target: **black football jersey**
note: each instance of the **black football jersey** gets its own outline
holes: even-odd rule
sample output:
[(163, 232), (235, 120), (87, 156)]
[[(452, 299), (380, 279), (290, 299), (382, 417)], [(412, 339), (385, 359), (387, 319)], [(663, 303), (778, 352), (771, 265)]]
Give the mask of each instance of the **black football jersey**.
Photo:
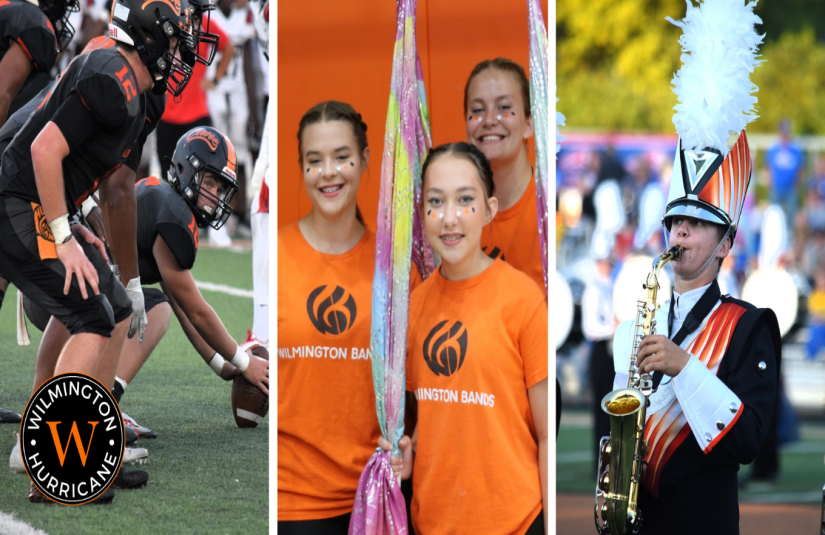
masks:
[(139, 272), (142, 284), (154, 284), (161, 281), (161, 275), (153, 254), (153, 247), (157, 236), (161, 236), (177, 260), (181, 268), (188, 270), (193, 267), (198, 247), (199, 238), (196, 220), (188, 204), (169, 184), (154, 177), (140, 180), (136, 185), (137, 209), (137, 241)]
[[(147, 138), (154, 131), (164, 112), (166, 103), (167, 93), (165, 92), (161, 95), (157, 95), (152, 92), (148, 92), (143, 95), (146, 101), (146, 122), (136, 144), (132, 149), (124, 165), (135, 171), (137, 171), (141, 158), (144, 145)], [(85, 54), (98, 49), (112, 48), (116, 45), (116, 41), (106, 36), (100, 36), (91, 40), (84, 48), (81, 54)], [(0, 143), (2, 143), (3, 136), (0, 130)], [(20, 118), (25, 122), (26, 116)]]
[(33, 71), (48, 72), (54, 67), (57, 55), (57, 42), (52, 25), (44, 13), (36, 6), (24, 0), (0, 0), (0, 61), (10, 47), (10, 41), (15, 41), (19, 43), (32, 62)]
[[(78, 94), (86, 107), (102, 127), (74, 149), (63, 161), (64, 186), (67, 205), (71, 213), (75, 213), (87, 196), (98, 187), (100, 181), (108, 177), (127, 160), (144, 127), (146, 110), (146, 97), (138, 94), (136, 76), (126, 59), (113, 47), (94, 50), (76, 57), (54, 85), (52, 91), (44, 90), (35, 100), (37, 107), (7, 148), (0, 162), (0, 194), (17, 197), (33, 202), (40, 202), (34, 175), (30, 149), (33, 141), (62, 105), (74, 93)], [(29, 108), (27, 104), (18, 114)]]

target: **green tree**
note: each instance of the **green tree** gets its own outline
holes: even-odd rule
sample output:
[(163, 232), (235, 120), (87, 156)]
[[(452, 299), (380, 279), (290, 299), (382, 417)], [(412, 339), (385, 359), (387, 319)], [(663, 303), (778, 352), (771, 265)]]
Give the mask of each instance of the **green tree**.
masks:
[[(680, 20), (685, 14), (685, 0), (557, 0), (557, 82), (560, 111), (566, 115), (568, 127), (674, 132), (672, 121), (676, 99), (671, 86), (673, 75), (681, 66), (679, 40), (681, 29), (666, 21), (665, 16)], [(825, 13), (825, 4), (819, 0), (761, 0), (755, 11), (766, 21), (757, 31), (769, 33), (760, 51), (764, 63), (755, 70), (751, 79), (759, 87), (757, 113), (761, 116), (748, 129), (755, 132), (775, 132), (779, 121), (786, 117), (791, 118), (798, 133), (825, 133), (825, 47), (816, 37), (825, 33), (825, 19), (816, 15)]]
[(785, 118), (793, 120), (795, 133), (810, 134), (825, 134), (825, 46), (816, 40), (813, 29), (809, 27), (797, 32), (785, 32), (775, 41), (764, 46), (762, 54), (763, 64), (757, 68), (751, 78), (754, 83), (759, 89), (757, 111), (760, 117), (753, 123), (752, 130), (759, 132), (775, 132), (780, 121)]
[(568, 125), (579, 128), (637, 129), (661, 131), (674, 131), (670, 120), (676, 99), (670, 88), (670, 80), (680, 65), (678, 40), (681, 30), (665, 20), (666, 15), (678, 20), (685, 14), (684, 0), (560, 0), (557, 4), (557, 69), (559, 105), (568, 120)]

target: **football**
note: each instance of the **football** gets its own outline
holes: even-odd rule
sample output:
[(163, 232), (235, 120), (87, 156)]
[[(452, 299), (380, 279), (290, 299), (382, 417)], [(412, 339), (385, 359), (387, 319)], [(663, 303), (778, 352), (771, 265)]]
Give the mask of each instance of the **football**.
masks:
[[(269, 397), (239, 374), (234, 378), (231, 395), (232, 412), (236, 423), (239, 428), (253, 428), (260, 424), (268, 413), (269, 403)], [(264, 347), (259, 345), (251, 349), (252, 354), (264, 360), (269, 360), (268, 350)]]

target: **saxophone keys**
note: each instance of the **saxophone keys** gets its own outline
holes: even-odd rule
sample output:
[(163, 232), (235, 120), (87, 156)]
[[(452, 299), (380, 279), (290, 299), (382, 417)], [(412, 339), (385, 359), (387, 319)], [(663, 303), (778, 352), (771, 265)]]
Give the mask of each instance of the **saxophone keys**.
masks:
[(610, 479), (608, 470), (605, 470), (600, 477), (598, 483), (599, 489), (603, 492), (609, 492)]
[(610, 443), (611, 442), (607, 441), (604, 446), (601, 450), (600, 455), (601, 453), (602, 463), (606, 465), (610, 464), (611, 458), (612, 448)]

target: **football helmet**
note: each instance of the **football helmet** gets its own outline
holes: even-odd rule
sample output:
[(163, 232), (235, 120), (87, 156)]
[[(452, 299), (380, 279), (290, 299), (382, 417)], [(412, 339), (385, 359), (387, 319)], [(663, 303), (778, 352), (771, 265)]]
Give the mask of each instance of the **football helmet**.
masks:
[(198, 44), (194, 52), (196, 60), (205, 65), (211, 65), (216, 53), (219, 42), (219, 36), (215, 33), (210, 32), (211, 11), (215, 9), (215, 5), (212, 0), (189, 0), (192, 11), (191, 15), (192, 21), (192, 32), (197, 40)]
[(191, 32), (191, 10), (188, 0), (116, 0), (113, 5), (109, 28), (109, 38), (134, 47), (154, 78), (153, 93), (162, 94), (167, 91), (174, 96), (180, 95), (191, 77), (198, 42)]
[(45, 15), (52, 25), (57, 42), (57, 48), (58, 52), (62, 52), (68, 45), (75, 33), (75, 28), (70, 24), (69, 19), (71, 13), (79, 12), (80, 8), (79, 0), (40, 0), (38, 6)]
[[(209, 226), (216, 230), (222, 227), (232, 212), (230, 201), (239, 188), (236, 178), (236, 158), (233, 144), (224, 134), (212, 127), (196, 127), (185, 134), (179, 139), (173, 156), (168, 178), (170, 183), (188, 204), (201, 228)], [(216, 195), (202, 186), (205, 172), (210, 172), (213, 176), (221, 181), (225, 187), (223, 192)], [(198, 206), (201, 196), (208, 202), (204, 208)]]

